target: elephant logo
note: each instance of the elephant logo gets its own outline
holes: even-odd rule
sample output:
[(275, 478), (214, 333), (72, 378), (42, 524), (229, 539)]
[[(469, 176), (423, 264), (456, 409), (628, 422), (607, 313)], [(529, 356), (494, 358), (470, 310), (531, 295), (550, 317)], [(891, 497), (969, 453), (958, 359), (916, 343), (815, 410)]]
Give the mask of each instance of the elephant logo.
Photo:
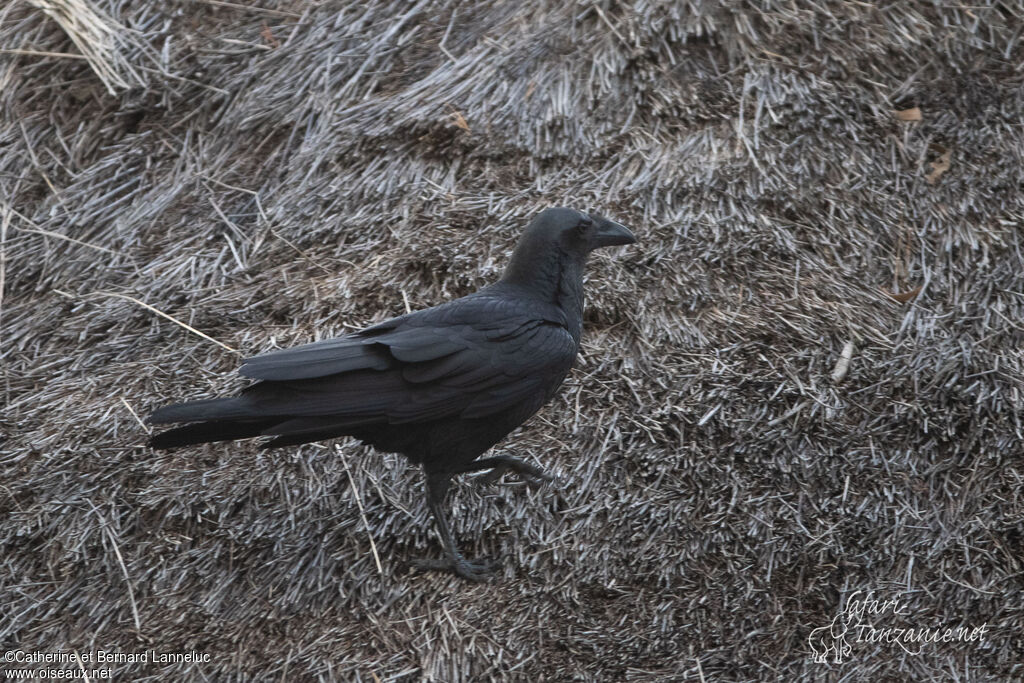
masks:
[(843, 614), (838, 614), (828, 626), (820, 627), (813, 630), (808, 637), (808, 643), (813, 654), (813, 658), (816, 663), (826, 663), (830, 652), (833, 656), (833, 663), (840, 664), (852, 653), (852, 647), (847, 640), (846, 635), (849, 629)]

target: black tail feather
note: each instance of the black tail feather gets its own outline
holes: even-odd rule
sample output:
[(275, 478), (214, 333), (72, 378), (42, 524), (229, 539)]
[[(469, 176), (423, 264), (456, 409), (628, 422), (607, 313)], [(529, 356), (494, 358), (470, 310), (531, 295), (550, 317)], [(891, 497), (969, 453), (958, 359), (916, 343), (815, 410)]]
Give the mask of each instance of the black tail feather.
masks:
[(295, 445), (347, 435), (358, 429), (362, 429), (375, 420), (364, 417), (326, 416), (297, 417), (285, 415), (262, 415), (245, 395), (235, 398), (204, 400), (166, 406), (155, 411), (147, 421), (151, 423), (193, 422), (152, 436), (148, 444), (155, 449), (166, 449), (198, 444), (266, 436), (276, 437), (261, 446), (267, 448)]
[(299, 432), (277, 436), (273, 439), (265, 444), (261, 444), (261, 448), (268, 449), (301, 444), (324, 440), (349, 435), (351, 428), (340, 427), (333, 429), (328, 429), (316, 431)]
[(150, 446), (157, 449), (167, 449), (202, 443), (208, 443), (255, 437), (260, 436), (263, 431), (273, 426), (280, 419), (235, 421), (218, 420), (187, 425), (175, 428), (152, 436), (149, 442)]
[(147, 422), (154, 424), (224, 420), (237, 421), (250, 421), (257, 417), (246, 396), (230, 398), (219, 398), (193, 401), (165, 406), (156, 410), (147, 418)]

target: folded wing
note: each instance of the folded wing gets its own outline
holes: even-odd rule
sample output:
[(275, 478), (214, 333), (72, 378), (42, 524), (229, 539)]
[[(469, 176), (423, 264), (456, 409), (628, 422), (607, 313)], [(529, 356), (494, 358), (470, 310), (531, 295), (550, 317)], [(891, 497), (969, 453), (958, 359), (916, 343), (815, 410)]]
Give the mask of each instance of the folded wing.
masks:
[(322, 428), (325, 424), (414, 423), (449, 417), (478, 418), (498, 413), (534, 396), (545, 395), (556, 387), (571, 367), (577, 351), (576, 341), (559, 321), (502, 301), (462, 299), (449, 305), (396, 318), (350, 335), (246, 359), (240, 373), (264, 381), (243, 392), (244, 409), (259, 417), (270, 415), (291, 418), (274, 429)]

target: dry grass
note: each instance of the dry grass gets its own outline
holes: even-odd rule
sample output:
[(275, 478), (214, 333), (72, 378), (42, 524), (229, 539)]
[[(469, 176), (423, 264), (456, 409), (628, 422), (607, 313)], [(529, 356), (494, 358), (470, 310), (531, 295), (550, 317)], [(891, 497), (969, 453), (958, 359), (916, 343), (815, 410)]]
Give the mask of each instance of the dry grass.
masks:
[[(1019, 4), (766, 2), (516, 3), (261, 1), (258, 8), (211, 0), (160, 2), (15, 0), (0, 7), (0, 278), (4, 410), (0, 425), (0, 644), (10, 650), (207, 651), (212, 663), (117, 667), (130, 680), (1009, 680), (1022, 678), (1022, 432), (1024, 75)], [(322, 337), (469, 292), (497, 276), (525, 220), (544, 205), (594, 207), (635, 228), (641, 244), (597, 259), (591, 270), (583, 359), (559, 398), (498, 449), (537, 460), (565, 482), (559, 491), (458, 487), (451, 507), (466, 552), (508, 555), (499, 581), (480, 586), (406, 570), (403, 559), (438, 552), (416, 470), (347, 442), (264, 453), (247, 444), (152, 453), (138, 418), (159, 403), (235, 390), (238, 356)], [(901, 597), (911, 626), (990, 625), (985, 643), (940, 643), (912, 656), (894, 645), (858, 643), (844, 664), (813, 663), (807, 641), (857, 589)], [(896, 116), (917, 106), (920, 121)]]
[[(115, 95), (121, 90), (146, 86), (146, 81), (140, 72), (124, 54), (125, 49), (143, 50), (142, 44), (137, 41), (135, 32), (129, 30), (85, 0), (26, 0), (55, 21), (65, 33), (105, 86), (110, 95)], [(45, 53), (41, 56), (48, 57), (59, 55), (70, 56), (65, 53)], [(34, 51), (24, 50), (19, 54), (30, 55)]]

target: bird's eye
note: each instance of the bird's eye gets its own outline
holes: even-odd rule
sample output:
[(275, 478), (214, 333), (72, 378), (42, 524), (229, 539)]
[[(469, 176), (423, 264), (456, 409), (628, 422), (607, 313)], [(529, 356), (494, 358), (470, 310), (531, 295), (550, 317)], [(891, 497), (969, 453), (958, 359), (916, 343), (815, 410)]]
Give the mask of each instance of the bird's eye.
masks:
[(584, 214), (580, 219), (576, 227), (576, 232), (582, 235), (587, 233), (593, 226), (593, 222), (592, 218), (588, 215)]

